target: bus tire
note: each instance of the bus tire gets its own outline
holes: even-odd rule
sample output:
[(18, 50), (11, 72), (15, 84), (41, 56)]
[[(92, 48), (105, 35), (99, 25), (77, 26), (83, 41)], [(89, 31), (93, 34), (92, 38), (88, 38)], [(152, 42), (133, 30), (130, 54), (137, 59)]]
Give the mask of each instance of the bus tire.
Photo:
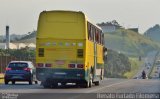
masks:
[(81, 87), (85, 88), (89, 88), (90, 86), (90, 85), (89, 81), (87, 81), (81, 85), (83, 86)]
[(51, 85), (51, 88), (55, 88), (58, 87), (58, 83), (57, 82), (53, 82)]
[(51, 85), (49, 83), (45, 82), (44, 84), (43, 82), (43, 87), (46, 88), (51, 88)]
[(92, 87), (93, 79), (93, 75), (94, 74), (90, 73), (89, 78), (89, 87), (91, 88)]
[(44, 84), (43, 87), (46, 88), (52, 88), (48, 85)]
[(12, 84), (15, 84), (15, 81), (12, 81)]
[(42, 82), (43, 87), (46, 88), (51, 88), (52, 86), (50, 79), (46, 79), (46, 80)]
[(95, 83), (94, 81), (95, 86), (99, 86), (100, 85), (100, 81), (96, 81)]
[(66, 86), (66, 83), (62, 82), (64, 83), (61, 83), (61, 86)]
[(88, 77), (90, 78), (88, 78), (89, 80), (84, 83), (83, 87), (86, 88), (91, 88), (92, 86), (92, 84), (93, 76), (91, 72)]

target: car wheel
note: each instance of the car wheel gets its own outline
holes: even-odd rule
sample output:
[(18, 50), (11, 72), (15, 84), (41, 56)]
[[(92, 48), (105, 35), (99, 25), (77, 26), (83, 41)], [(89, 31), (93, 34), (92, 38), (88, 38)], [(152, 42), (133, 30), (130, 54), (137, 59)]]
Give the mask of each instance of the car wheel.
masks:
[(7, 85), (9, 81), (5, 79), (4, 83), (5, 81), (5, 85)]
[(31, 79), (29, 82), (29, 85), (32, 85), (33, 84)]
[(33, 83), (33, 75), (32, 75), (29, 80), (28, 83), (29, 81), (29, 85), (32, 85)]
[(32, 85), (33, 83), (33, 81), (32, 76), (29, 81), (29, 85)]

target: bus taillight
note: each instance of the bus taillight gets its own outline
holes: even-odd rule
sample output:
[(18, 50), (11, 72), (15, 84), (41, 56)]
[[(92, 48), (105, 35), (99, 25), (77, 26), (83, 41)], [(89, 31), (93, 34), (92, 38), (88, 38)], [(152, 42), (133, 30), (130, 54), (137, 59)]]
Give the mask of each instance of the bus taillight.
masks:
[(71, 68), (75, 68), (75, 64), (68, 64), (68, 67)]
[(83, 68), (84, 66), (84, 64), (77, 64), (77, 68)]
[(52, 64), (47, 63), (46, 62), (45, 67), (52, 67)]
[(43, 67), (43, 63), (37, 63), (37, 67)]

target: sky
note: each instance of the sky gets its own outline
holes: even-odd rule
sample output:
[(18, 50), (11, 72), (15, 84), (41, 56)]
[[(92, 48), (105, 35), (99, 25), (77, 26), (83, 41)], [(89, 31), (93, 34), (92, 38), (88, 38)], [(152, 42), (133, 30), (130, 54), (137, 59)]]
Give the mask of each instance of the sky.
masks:
[(10, 33), (13, 34), (25, 34), (34, 30), (37, 30), (37, 24), (40, 11), (41, 12), (45, 10), (67, 10), (80, 11), (84, 12), (91, 21), (95, 23), (108, 22), (108, 21), (117, 20), (118, 23), (126, 28), (135, 28), (139, 27), (139, 29), (140, 33), (144, 33), (148, 28), (152, 27), (156, 24), (160, 24), (160, 8), (159, 3), (160, 5), (160, 0), (0, 0), (0, 35), (4, 35), (5, 33), (5, 26), (8, 25), (10, 26)]

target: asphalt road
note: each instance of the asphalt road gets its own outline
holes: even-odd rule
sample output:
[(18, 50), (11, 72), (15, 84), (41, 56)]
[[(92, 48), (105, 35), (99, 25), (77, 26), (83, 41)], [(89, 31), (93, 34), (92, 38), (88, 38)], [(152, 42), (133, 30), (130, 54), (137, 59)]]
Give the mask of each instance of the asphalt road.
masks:
[[(83, 99), (90, 98), (95, 99), (98, 97), (99, 93), (159, 93), (160, 91), (160, 80), (154, 79), (117, 79), (109, 78), (111, 79), (106, 79), (102, 82), (101, 82), (100, 86), (94, 86), (93, 84), (92, 88), (80, 88), (76, 86), (72, 85), (69, 85), (65, 87), (60, 86), (57, 88), (48, 89), (44, 89), (43, 87), (38, 84), (39, 85), (29, 85), (26, 83), (17, 83), (14, 85), (11, 84), (7, 85), (3, 85), (5, 84), (0, 85), (0, 93), (16, 93), (18, 94), (18, 98), (16, 99), (36, 99), (34, 98), (45, 99)], [(0, 98), (1, 99), (1, 96)]]
[[(62, 86), (60, 86), (56, 88), (49, 89), (45, 89), (39, 84), (28, 85), (28, 83), (24, 82), (16, 82), (15, 86), (10, 83), (9, 85), (0, 84), (0, 99), (109, 99), (114, 98), (118, 99), (117, 95), (118, 96), (121, 96), (122, 93), (124, 99), (125, 97), (126, 99), (135, 97), (133, 96), (136, 96), (136, 98), (140, 98), (137, 96), (141, 96), (141, 94), (147, 93), (148, 96), (149, 94), (149, 98), (147, 98), (141, 97), (144, 99), (160, 99), (160, 94), (155, 94), (156, 93), (160, 93), (160, 79), (125, 79), (111, 78), (107, 78), (101, 82), (100, 86), (94, 86), (93, 84), (92, 88), (80, 88), (74, 85)], [(148, 56), (144, 59), (145, 63), (149, 63), (152, 65), (154, 61), (154, 59), (156, 52), (151, 52), (153, 53), (148, 54)], [(142, 70), (146, 70), (147, 74), (151, 69), (151, 66), (148, 70), (146, 65), (144, 64), (141, 69), (137, 75), (139, 77), (141, 76), (141, 72)], [(4, 98), (6, 97), (12, 97), (10, 98)], [(154, 95), (150, 95), (150, 94), (154, 94)], [(125, 96), (130, 96), (128, 97)]]
[(141, 79), (142, 77), (142, 71), (144, 70), (146, 73), (147, 76), (149, 74), (154, 63), (155, 57), (157, 53), (157, 51), (155, 51), (148, 53), (148, 54), (145, 58), (144, 57), (142, 61), (144, 61), (144, 65), (143, 63), (141, 67), (140, 65), (140, 68), (138, 72), (133, 78)]
[[(160, 64), (155, 64), (155, 68), (154, 66), (152, 73), (151, 74), (152, 79), (160, 79)], [(160, 52), (157, 57), (157, 60), (156, 61), (160, 59)]]

